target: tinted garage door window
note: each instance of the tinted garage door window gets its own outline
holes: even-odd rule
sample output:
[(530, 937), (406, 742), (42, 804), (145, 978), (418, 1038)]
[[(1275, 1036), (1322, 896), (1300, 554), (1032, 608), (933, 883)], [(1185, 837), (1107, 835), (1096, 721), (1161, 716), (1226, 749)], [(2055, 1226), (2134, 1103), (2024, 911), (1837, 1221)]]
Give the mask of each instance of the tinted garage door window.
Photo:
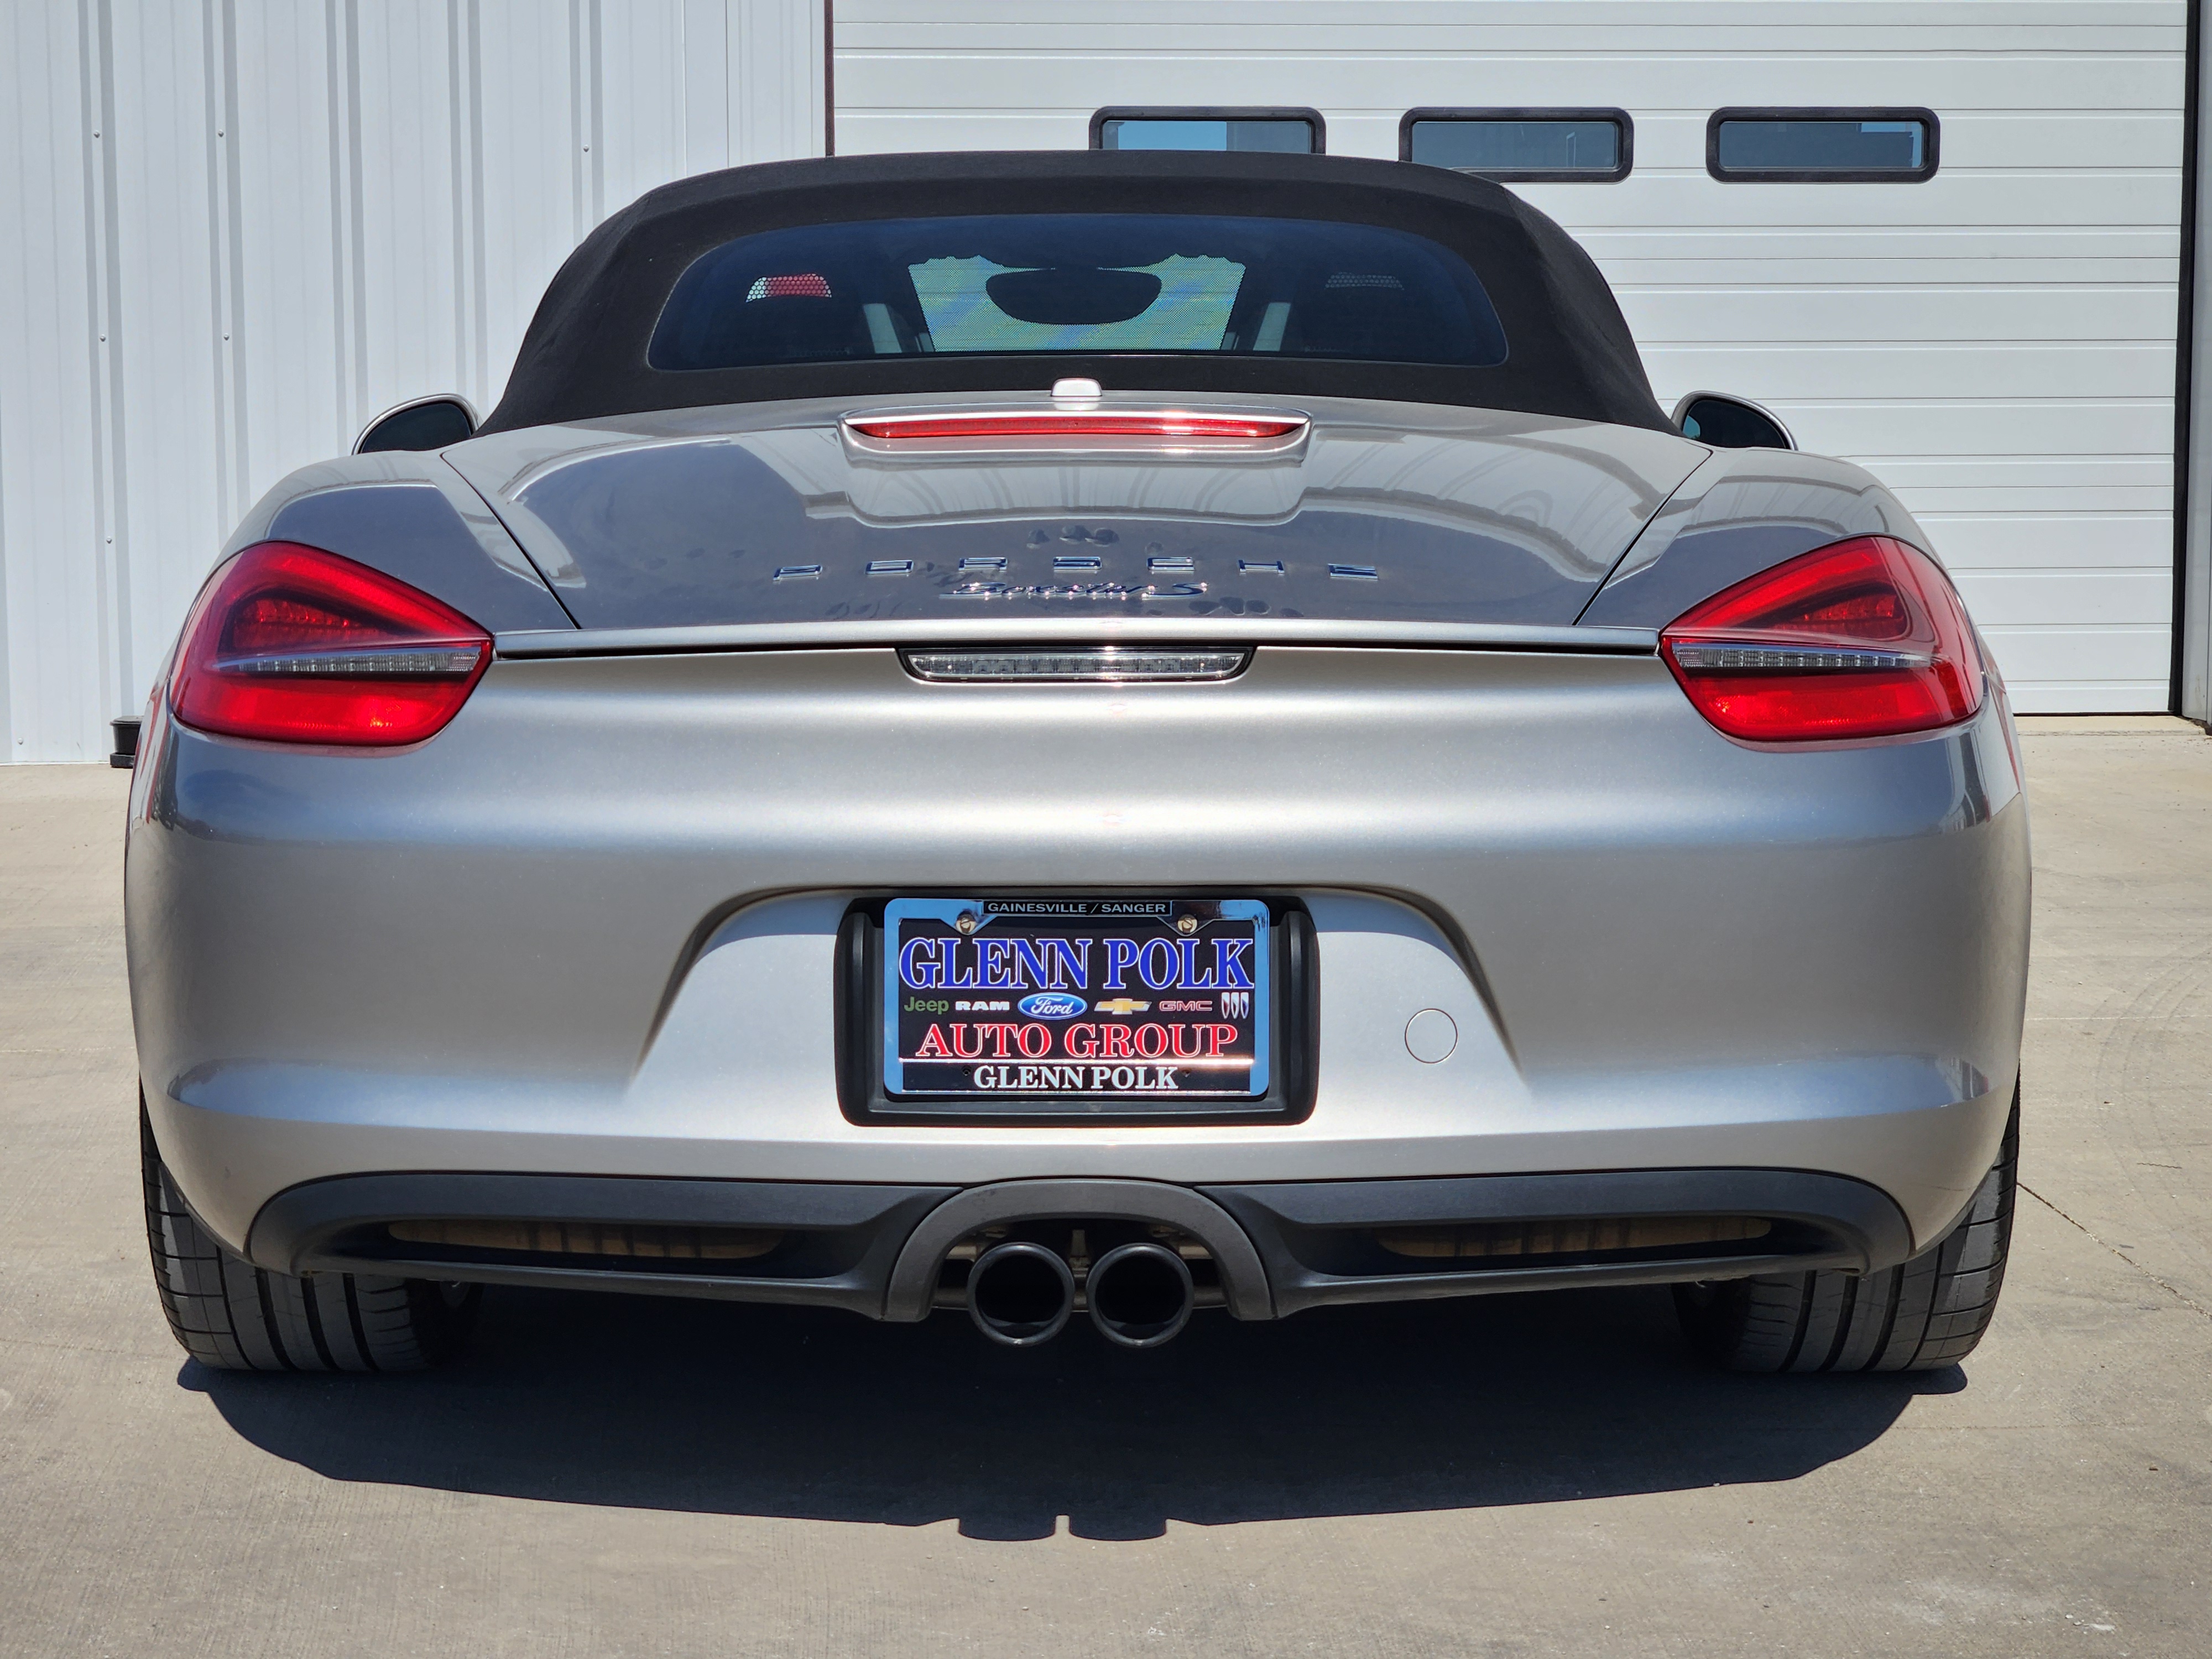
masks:
[(1628, 115), (1619, 110), (1467, 110), (1416, 109), (1401, 120), (1401, 160), (1443, 167), (1503, 180), (1613, 181), (1626, 177), (1630, 169), (1632, 127)]
[(1938, 130), (1936, 116), (1924, 110), (1825, 110), (1725, 109), (1716, 112), (1708, 123), (1707, 165), (1712, 176), (1724, 180), (1915, 182), (1931, 177), (1936, 171)]
[(1324, 148), (1322, 119), (1316, 111), (1295, 109), (1146, 109), (1110, 107), (1096, 112), (1091, 125), (1091, 148), (1109, 150), (1178, 150), (1294, 153), (1321, 153)]
[(1251, 354), (1483, 367), (1504, 362), (1507, 345), (1495, 309), (1470, 266), (1437, 241), (1403, 231), (1320, 220), (1104, 214), (983, 216), (874, 221), (789, 228), (738, 239), (697, 258), (678, 281), (647, 347), (652, 368), (683, 371), (912, 355), (1139, 352)]

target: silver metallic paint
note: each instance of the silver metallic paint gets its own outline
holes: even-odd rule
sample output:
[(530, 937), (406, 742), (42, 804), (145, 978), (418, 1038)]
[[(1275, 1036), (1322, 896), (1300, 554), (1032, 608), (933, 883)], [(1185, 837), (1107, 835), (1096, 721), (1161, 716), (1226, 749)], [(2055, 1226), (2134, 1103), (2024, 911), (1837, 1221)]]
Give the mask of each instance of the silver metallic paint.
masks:
[[(1926, 543), (1878, 483), (1841, 462), (1524, 416), (1314, 399), (1315, 434), (1294, 455), (1234, 462), (1033, 463), (856, 455), (836, 434), (850, 401), (696, 410), (481, 438), (436, 455), (381, 453), (303, 469), (255, 507), (226, 552), (274, 533), (331, 548), (423, 587), (495, 630), (500, 657), (450, 729), (404, 752), (316, 752), (206, 738), (155, 712), (131, 803), (127, 922), (142, 1073), (157, 1136), (191, 1202), (234, 1247), (273, 1194), (332, 1174), (428, 1169), (950, 1185), (1070, 1177), (1208, 1183), (1725, 1166), (1823, 1170), (1871, 1182), (1899, 1201), (1921, 1243), (1948, 1227), (1995, 1153), (2018, 1063), (2027, 927), (2027, 822), (2000, 703), (1960, 729), (1909, 742), (1770, 751), (1723, 739), (1695, 714), (1654, 653), (1657, 629), (1709, 592), (1821, 542), (1875, 529)], [(1296, 1126), (856, 1127), (837, 1110), (830, 1035), (834, 935), (853, 896), (979, 885), (1265, 891), (1301, 896), (1318, 926), (1322, 1030), (1316, 1110)], [(1256, 646), (1252, 668), (1232, 683), (1149, 686), (921, 684), (900, 667), (895, 645), (1109, 641)], [(1049, 572), (1070, 547), (1139, 582), (1170, 553), (1207, 584), (1203, 603), (1044, 598), (963, 605), (866, 569), (990, 555)], [(684, 512), (612, 517), (634, 476), (679, 499), (735, 456), (751, 495), (718, 503), (772, 568), (822, 563), (820, 580), (708, 590), (664, 574)], [(1405, 1022), (1423, 1007), (1448, 1012), (1461, 1039), (1436, 1065), (1407, 1054)], [(568, 473), (565, 532), (530, 504)], [(1374, 583), (1330, 581), (1334, 563), (1374, 565)]]
[(1704, 599), (1788, 558), (1850, 536), (1885, 533), (1934, 555), (1929, 539), (1895, 497), (1862, 468), (1829, 458), (1766, 449), (1714, 450), (1665, 503), (1578, 618), (1580, 625), (1661, 629)]
[[(1992, 1158), (2017, 1066), (2027, 946), (2027, 828), (1998, 705), (1958, 730), (1911, 742), (1774, 753), (1728, 741), (1702, 722), (1654, 656), (1266, 645), (1238, 680), (1197, 686), (977, 686), (920, 684), (883, 647), (496, 661), (451, 728), (406, 752), (342, 756), (216, 740), (166, 724), (127, 860), (130, 953), (143, 1077), (165, 1158), (212, 1229), (234, 1245), (271, 1194), (321, 1175), (415, 1167), (953, 1184), (1073, 1175), (1212, 1182), (1725, 1164), (1822, 1170), (1869, 1180), (1898, 1199), (1923, 1242), (1948, 1225)], [(1298, 1126), (1079, 1128), (856, 1127), (837, 1112), (830, 1037), (833, 934), (848, 895), (977, 884), (1142, 889), (1170, 884), (1301, 895), (1319, 927), (1322, 1024), (1316, 1109)], [(1462, 1033), (1449, 1060), (1423, 1066), (1405, 1051), (1404, 1022), (1420, 1007), (1443, 1008)]]
[(289, 474), (257, 503), (222, 550), (216, 563), (261, 539), (291, 538), (368, 563), (428, 592), (495, 633), (509, 629), (573, 629), (574, 624), (531, 562), (484, 501), (435, 453), (387, 450), (316, 464)]
[[(850, 401), (683, 411), (489, 435), (443, 453), (495, 509), (583, 628), (631, 629), (877, 620), (937, 622), (987, 605), (994, 621), (1053, 614), (1074, 597), (1085, 613), (1237, 621), (1267, 617), (1569, 625), (1650, 519), (1706, 452), (1672, 434), (1467, 409), (1312, 399), (1307, 441), (1282, 453), (1025, 458), (930, 447), (908, 456), (856, 450), (839, 435)], [(991, 599), (960, 593), (976, 574), (959, 562), (978, 554), (1006, 561), (988, 580), (1009, 591)], [(1100, 583), (1147, 590), (1135, 601), (1030, 592)], [(1072, 551), (1098, 559), (1096, 572), (1073, 584), (1054, 562)], [(1374, 585), (1331, 580), (1330, 565), (1375, 565)], [(1148, 561), (1162, 554), (1193, 561), (1188, 577), (1158, 577)], [(869, 565), (911, 560), (912, 575), (887, 581)], [(1237, 409), (1243, 400), (1193, 395), (1177, 403)], [(817, 580), (779, 582), (775, 572), (816, 565)], [(1283, 574), (1254, 574), (1252, 563), (1284, 565)]]

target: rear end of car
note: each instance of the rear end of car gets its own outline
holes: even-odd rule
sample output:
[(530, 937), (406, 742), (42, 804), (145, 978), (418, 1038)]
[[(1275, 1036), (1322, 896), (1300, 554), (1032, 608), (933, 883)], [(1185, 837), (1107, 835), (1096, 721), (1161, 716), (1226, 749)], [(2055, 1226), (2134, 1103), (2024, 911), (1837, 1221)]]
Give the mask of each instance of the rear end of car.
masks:
[[(548, 354), (526, 349), (514, 417), (439, 455), (359, 457), (293, 482), (256, 511), (194, 609), (148, 726), (132, 799), (127, 891), (158, 1261), (210, 1363), (360, 1369), (437, 1358), (480, 1284), (527, 1283), (831, 1305), (897, 1321), (963, 1305), (1000, 1341), (1048, 1340), (1078, 1310), (1128, 1346), (1169, 1340), (1197, 1308), (1263, 1319), (1336, 1304), (1591, 1284), (1683, 1284), (1686, 1319), (1723, 1359), (1769, 1370), (1936, 1364), (1995, 1292), (1966, 1254), (1998, 1238), (2024, 993), (2027, 831), (2002, 689), (1910, 517), (1862, 472), (1804, 457), (1715, 453), (1590, 391), (1597, 415), (1436, 398), (1433, 379), (1545, 365), (1524, 271), (1452, 267), (1367, 232), (1417, 234), (1404, 204), (1329, 232), (1274, 299), (1255, 284), (1299, 237), (1286, 207), (1360, 167), (1268, 158), (1243, 191), (1270, 196), (1220, 240), (1189, 222), (1050, 225), (869, 220), (746, 229), (687, 198), (631, 363), (577, 371), (599, 404), (562, 413)], [(1135, 171), (1165, 191), (1179, 161), (1066, 157), (1036, 188), (1055, 208)], [(1421, 319), (1413, 301), (1445, 307), (1455, 361), (1387, 371)], [(592, 289), (563, 274), (533, 332), (556, 335)], [(868, 289), (864, 255), (887, 245), (910, 288)], [(577, 258), (607, 282), (636, 264), (590, 243)], [(1004, 349), (1020, 328), (1064, 331), (1027, 356)]]

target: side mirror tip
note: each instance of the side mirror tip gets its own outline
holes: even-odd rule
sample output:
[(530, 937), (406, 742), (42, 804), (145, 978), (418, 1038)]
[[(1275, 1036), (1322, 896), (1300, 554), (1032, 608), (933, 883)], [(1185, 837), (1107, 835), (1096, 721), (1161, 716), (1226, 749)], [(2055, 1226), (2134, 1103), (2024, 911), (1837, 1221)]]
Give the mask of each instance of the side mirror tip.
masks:
[(1720, 448), (1770, 447), (1795, 451), (1799, 447), (1787, 426), (1768, 409), (1747, 398), (1721, 392), (1693, 391), (1677, 400), (1671, 415), (1672, 422), (1684, 435)]
[(383, 411), (365, 425), (351, 449), (354, 454), (388, 451), (428, 451), (462, 441), (473, 435), (481, 422), (470, 401), (458, 393), (441, 393), (410, 398)]

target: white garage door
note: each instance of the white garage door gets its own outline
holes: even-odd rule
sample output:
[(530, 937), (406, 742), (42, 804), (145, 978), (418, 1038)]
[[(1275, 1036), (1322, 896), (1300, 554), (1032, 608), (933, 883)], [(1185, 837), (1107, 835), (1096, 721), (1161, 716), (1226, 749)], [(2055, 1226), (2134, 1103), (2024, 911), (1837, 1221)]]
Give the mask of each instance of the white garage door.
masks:
[[(1729, 389), (1773, 405), (1808, 448), (1858, 460), (1893, 488), (1927, 526), (1996, 648), (2020, 708), (2030, 711), (2160, 710), (2171, 693), (2175, 355), (2186, 10), (2180, 0), (2011, 3), (2007, 0), (1402, 0), (1303, 4), (1246, 0), (838, 0), (835, 42), (838, 150), (1083, 147), (1093, 110), (1108, 106), (1313, 106), (1324, 114), (1332, 153), (1395, 157), (1401, 114), (1415, 106), (1620, 106), (1634, 118), (1634, 169), (1625, 182), (1516, 185), (1582, 239), (1616, 286), (1662, 403), (1692, 389)], [(1729, 106), (1926, 106), (1941, 117), (1941, 170), (1925, 184), (1721, 183), (1704, 167), (1707, 116)]]
[(819, 153), (824, 125), (822, 0), (0, 0), (0, 760), (104, 759), (109, 718), (137, 714), (192, 596), (232, 528), (258, 495), (291, 469), (343, 451), (368, 417), (405, 398), (458, 390), (484, 408), (496, 399), (525, 325), (557, 264), (598, 220), (665, 179), (741, 162)]

